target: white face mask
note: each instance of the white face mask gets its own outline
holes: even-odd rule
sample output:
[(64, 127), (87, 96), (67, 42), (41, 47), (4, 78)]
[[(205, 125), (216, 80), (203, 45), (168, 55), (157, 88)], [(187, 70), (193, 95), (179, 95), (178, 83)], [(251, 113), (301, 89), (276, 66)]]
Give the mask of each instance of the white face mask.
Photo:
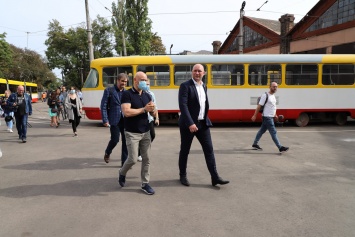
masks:
[(73, 94), (75, 93), (75, 90), (71, 90), (70, 93)]

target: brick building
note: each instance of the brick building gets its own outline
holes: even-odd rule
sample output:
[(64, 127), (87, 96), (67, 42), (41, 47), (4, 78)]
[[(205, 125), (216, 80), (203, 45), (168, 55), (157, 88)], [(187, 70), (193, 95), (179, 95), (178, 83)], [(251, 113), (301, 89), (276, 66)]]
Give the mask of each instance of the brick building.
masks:
[[(300, 53), (305, 54), (355, 54), (355, 0), (321, 0), (296, 24), (294, 23), (295, 17), (291, 14), (286, 14), (280, 17), (279, 21), (243, 16), (243, 54), (296, 54)], [(238, 42), (240, 29), (240, 22), (239, 20), (223, 44), (219, 41), (213, 41), (213, 53), (224, 54), (239, 54), (239, 46)]]

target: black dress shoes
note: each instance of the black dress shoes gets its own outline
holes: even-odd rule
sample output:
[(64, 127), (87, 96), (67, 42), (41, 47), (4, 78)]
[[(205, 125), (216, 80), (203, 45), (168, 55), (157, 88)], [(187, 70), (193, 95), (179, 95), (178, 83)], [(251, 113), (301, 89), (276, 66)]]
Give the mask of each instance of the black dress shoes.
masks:
[(190, 184), (186, 176), (180, 176), (180, 180), (181, 184), (186, 186), (190, 186)]
[(220, 177), (217, 178), (219, 179), (212, 179), (212, 185), (215, 186), (218, 184), (223, 185), (227, 184), (230, 182), (226, 180), (224, 180)]

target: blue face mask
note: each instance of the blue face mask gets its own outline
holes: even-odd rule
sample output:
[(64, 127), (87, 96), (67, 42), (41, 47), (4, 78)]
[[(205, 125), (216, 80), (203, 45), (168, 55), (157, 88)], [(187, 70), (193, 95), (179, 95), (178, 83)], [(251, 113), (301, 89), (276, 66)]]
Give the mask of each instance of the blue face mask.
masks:
[(75, 93), (75, 90), (71, 90), (70, 93), (73, 94)]
[(146, 81), (140, 81), (138, 85), (138, 88), (142, 90), (147, 90), (147, 88)]

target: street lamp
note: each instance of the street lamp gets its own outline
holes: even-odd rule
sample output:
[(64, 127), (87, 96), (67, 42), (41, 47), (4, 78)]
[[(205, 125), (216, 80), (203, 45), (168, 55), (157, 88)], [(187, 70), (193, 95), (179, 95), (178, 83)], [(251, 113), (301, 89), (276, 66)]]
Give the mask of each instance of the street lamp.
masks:
[(171, 44), (170, 49), (170, 56), (171, 54), (171, 50), (173, 46), (173, 44)]

